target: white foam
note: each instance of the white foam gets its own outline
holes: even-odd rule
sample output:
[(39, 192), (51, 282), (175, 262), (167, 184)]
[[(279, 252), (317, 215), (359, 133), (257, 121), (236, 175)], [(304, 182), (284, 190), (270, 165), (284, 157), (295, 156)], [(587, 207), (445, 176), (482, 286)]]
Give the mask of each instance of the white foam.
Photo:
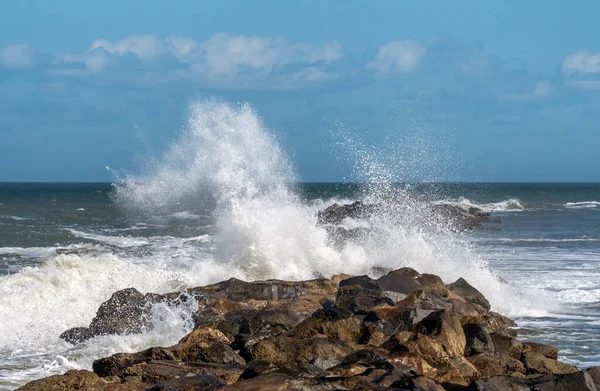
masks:
[(69, 228), (66, 231), (70, 232), (74, 236), (95, 241), (104, 243), (123, 248), (134, 247), (148, 245), (151, 243), (145, 238), (139, 238), (124, 236), (110, 236), (84, 232)]
[(20, 221), (31, 220), (28, 218), (18, 216), (8, 215), (0, 215), (0, 219), (5, 219), (17, 221)]
[(558, 299), (565, 303), (591, 303), (600, 302), (600, 289), (588, 289), (590, 290), (581, 289), (575, 288), (577, 289), (568, 289), (557, 293)]
[(595, 208), (600, 207), (600, 201), (585, 201), (581, 202), (569, 202), (565, 204), (565, 207), (571, 209)]
[(171, 216), (176, 218), (188, 220), (195, 220), (200, 218), (201, 216), (191, 213), (187, 211), (182, 211), (184, 212), (180, 212), (172, 214)]
[(515, 198), (511, 198), (497, 202), (483, 203), (477, 203), (468, 199), (463, 197), (459, 197), (458, 199), (452, 199), (440, 200), (433, 202), (436, 204), (449, 204), (459, 206), (465, 209), (473, 207), (478, 208), (486, 212), (498, 212), (517, 211), (521, 211), (525, 210), (525, 208), (521, 201)]

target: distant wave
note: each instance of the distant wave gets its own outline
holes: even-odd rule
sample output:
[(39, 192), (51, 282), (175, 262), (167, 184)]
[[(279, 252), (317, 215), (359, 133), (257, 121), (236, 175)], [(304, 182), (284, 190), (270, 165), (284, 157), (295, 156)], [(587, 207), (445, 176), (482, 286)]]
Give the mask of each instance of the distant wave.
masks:
[(180, 212), (172, 214), (171, 217), (173, 217), (181, 219), (185, 219), (190, 220), (199, 219), (201, 216), (191, 213), (187, 211), (182, 211), (184, 212)]
[(22, 217), (18, 216), (6, 215), (0, 215), (0, 219), (5, 219), (17, 221), (30, 220), (29, 218)]
[(108, 236), (89, 233), (84, 232), (72, 229), (65, 229), (69, 232), (74, 236), (99, 242), (101, 242), (118, 247), (125, 248), (142, 246), (150, 244), (146, 238), (142, 238), (119, 236)]
[(600, 207), (600, 201), (585, 201), (581, 202), (568, 202), (563, 205), (567, 208), (572, 209), (595, 208)]
[(543, 242), (553, 243), (574, 242), (600, 242), (600, 238), (565, 238), (561, 239), (541, 238), (520, 238), (516, 239), (506, 238), (495, 238), (491, 241), (508, 242), (530, 242), (534, 243)]
[(473, 207), (478, 208), (486, 212), (493, 212), (516, 211), (523, 211), (525, 208), (521, 201), (515, 198), (511, 198), (499, 202), (483, 203), (477, 203), (461, 196), (460, 198), (452, 200), (442, 200), (434, 202), (436, 204), (449, 204), (459, 206), (466, 209)]

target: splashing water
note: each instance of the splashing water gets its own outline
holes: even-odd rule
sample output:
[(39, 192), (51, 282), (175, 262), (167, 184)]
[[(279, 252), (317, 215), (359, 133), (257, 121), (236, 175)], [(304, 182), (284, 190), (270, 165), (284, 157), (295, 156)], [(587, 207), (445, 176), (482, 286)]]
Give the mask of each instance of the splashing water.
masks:
[[(324, 226), (318, 224), (317, 212), (335, 200), (306, 203), (293, 191), (297, 178), (286, 156), (250, 105), (235, 106), (213, 100), (192, 103), (187, 126), (163, 156), (146, 167), (142, 175), (121, 177), (114, 190), (115, 204), (128, 215), (160, 217), (207, 225), (208, 229), (189, 238), (147, 235), (141, 238), (115, 236), (72, 227), (63, 231), (88, 242), (78, 244), (77, 251), (87, 248), (91, 253), (58, 254), (52, 249), (50, 257), (39, 266), (22, 268), (18, 273), (0, 278), (0, 389), (11, 389), (27, 380), (76, 368), (89, 368), (93, 359), (121, 351), (136, 351), (152, 346), (173, 344), (190, 329), (189, 316), (193, 309), (156, 307), (153, 328), (140, 335), (98, 337), (81, 346), (72, 347), (57, 337), (67, 328), (88, 325), (98, 306), (117, 290), (133, 286), (143, 292), (165, 293), (236, 277), (246, 279), (306, 279), (339, 273), (364, 274), (387, 268), (411, 267), (421, 272), (438, 274), (448, 283), (462, 276), (485, 294), (495, 310), (511, 315), (520, 314), (541, 315), (547, 306), (540, 295), (535, 299), (498, 279), (463, 235), (452, 232), (446, 222), (428, 211), (423, 202), (410, 196), (406, 190), (394, 184), (402, 179), (394, 162), (401, 161), (401, 155), (389, 160), (375, 149), (348, 143), (357, 171), (365, 182), (363, 201), (379, 205), (377, 212), (359, 224), (368, 230), (357, 239), (335, 244)], [(144, 223), (147, 231), (154, 230), (151, 219)], [(207, 213), (211, 221), (201, 221)], [(11, 380), (3, 385), (2, 376)]]

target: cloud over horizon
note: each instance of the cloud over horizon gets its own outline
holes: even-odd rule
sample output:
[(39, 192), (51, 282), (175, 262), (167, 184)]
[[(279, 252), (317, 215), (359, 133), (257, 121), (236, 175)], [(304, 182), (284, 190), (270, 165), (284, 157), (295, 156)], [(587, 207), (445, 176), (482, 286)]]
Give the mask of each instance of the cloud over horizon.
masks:
[(14, 45), (10, 45), (0, 48), (0, 66), (5, 68), (16, 69), (31, 68), (34, 64), (35, 50), (28, 44), (16, 44)]

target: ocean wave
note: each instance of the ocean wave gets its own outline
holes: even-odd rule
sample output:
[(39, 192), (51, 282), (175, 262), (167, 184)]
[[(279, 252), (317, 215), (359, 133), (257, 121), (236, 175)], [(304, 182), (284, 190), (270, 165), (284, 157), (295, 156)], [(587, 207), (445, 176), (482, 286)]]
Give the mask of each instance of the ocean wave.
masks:
[(3, 219), (17, 221), (21, 221), (30, 220), (30, 218), (20, 217), (21, 216), (7, 215), (0, 215), (0, 219)]
[(511, 198), (501, 201), (497, 202), (485, 203), (477, 203), (464, 197), (459, 197), (458, 199), (442, 200), (435, 201), (434, 204), (448, 204), (458, 206), (467, 209), (473, 207), (478, 208), (486, 212), (498, 212), (517, 211), (521, 211), (525, 210), (525, 207), (521, 201), (515, 198)]
[(499, 238), (487, 239), (487, 241), (498, 242), (516, 243), (520, 242), (541, 243), (547, 242), (548, 243), (564, 243), (575, 242), (573, 243), (582, 242), (600, 242), (600, 238), (587, 238), (563, 238), (559, 239), (543, 238)]
[(195, 214), (191, 213), (187, 211), (182, 211), (184, 212), (178, 212), (171, 215), (171, 217), (173, 217), (186, 220), (196, 220), (200, 218), (202, 216)]
[(114, 246), (124, 248), (138, 247), (148, 245), (151, 243), (145, 238), (132, 237), (122, 236), (110, 236), (91, 233), (76, 230), (69, 228), (64, 229), (69, 232), (74, 236), (78, 237), (108, 244)]
[(563, 205), (567, 208), (572, 209), (595, 208), (600, 207), (600, 201), (584, 201), (580, 202), (568, 202)]
[(563, 302), (568, 303), (591, 303), (600, 302), (600, 289), (592, 289), (586, 290), (576, 288), (578, 289), (570, 289), (559, 292), (557, 294), (558, 299)]

